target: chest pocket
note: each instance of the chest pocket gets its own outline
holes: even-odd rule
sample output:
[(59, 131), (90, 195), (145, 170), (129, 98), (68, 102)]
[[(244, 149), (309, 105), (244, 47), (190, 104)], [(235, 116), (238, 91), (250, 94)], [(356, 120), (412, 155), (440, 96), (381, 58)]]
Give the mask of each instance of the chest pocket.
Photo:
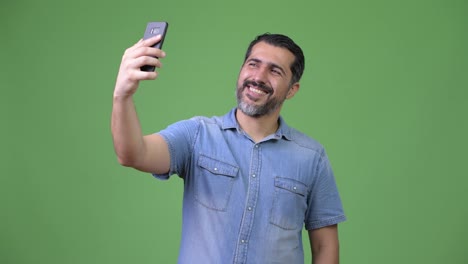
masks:
[(200, 155), (198, 162), (199, 171), (194, 178), (194, 189), (195, 199), (201, 204), (210, 209), (221, 211), (225, 211), (227, 207), (230, 198), (235, 177), (237, 176), (239, 169), (238, 167), (208, 156)]
[(270, 215), (270, 223), (271, 223), (284, 229), (301, 229), (304, 221), (305, 213), (307, 206), (307, 196), (308, 188), (304, 183), (288, 178), (276, 177), (274, 182), (275, 188), (275, 192)]

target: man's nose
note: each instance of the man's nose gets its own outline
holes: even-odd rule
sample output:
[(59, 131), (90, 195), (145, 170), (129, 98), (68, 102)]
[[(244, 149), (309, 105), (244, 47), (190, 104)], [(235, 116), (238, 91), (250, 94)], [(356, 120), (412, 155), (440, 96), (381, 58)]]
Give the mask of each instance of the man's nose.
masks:
[(267, 79), (268, 71), (266, 68), (260, 68), (256, 70), (253, 76), (253, 80), (259, 83), (266, 83)]

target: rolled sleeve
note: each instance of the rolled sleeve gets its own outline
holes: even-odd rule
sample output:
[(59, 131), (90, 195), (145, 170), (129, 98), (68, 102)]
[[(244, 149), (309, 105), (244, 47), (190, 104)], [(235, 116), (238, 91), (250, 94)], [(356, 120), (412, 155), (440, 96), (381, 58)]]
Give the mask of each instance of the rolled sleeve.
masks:
[(194, 142), (199, 129), (200, 123), (198, 118), (194, 117), (194, 118), (177, 122), (158, 132), (166, 142), (168, 146), (170, 157), (170, 169), (168, 173), (164, 174), (151, 174), (155, 177), (162, 180), (166, 180), (175, 174), (179, 175), (180, 177), (184, 177), (186, 173), (186, 167), (192, 155)]
[(337, 224), (346, 220), (338, 190), (332, 169), (325, 151), (322, 151), (320, 160), (317, 166), (317, 179), (308, 197), (309, 208), (306, 213), (305, 223), (305, 227), (307, 230), (316, 229), (327, 226)]

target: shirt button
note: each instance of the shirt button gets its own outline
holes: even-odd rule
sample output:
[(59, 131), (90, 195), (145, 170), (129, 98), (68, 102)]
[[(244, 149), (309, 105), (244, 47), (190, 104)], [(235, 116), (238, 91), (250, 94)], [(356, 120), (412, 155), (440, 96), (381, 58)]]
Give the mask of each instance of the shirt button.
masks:
[(215, 167), (214, 170), (217, 171), (219, 169)]
[(246, 243), (246, 240), (241, 240), (241, 243)]
[(260, 146), (256, 145), (255, 144), (255, 148), (258, 148)]
[(295, 186), (292, 188), (295, 190), (297, 190), (297, 187)]
[(252, 209), (252, 207), (248, 207), (248, 210), (251, 211)]
[(252, 174), (252, 177), (255, 178), (257, 176), (254, 174)]

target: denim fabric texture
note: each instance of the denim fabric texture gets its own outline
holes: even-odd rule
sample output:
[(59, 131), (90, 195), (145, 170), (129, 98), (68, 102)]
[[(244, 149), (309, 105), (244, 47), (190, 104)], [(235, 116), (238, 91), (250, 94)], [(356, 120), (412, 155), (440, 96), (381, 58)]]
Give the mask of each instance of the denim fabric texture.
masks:
[(288, 126), (280, 116), (279, 129), (273, 134), (256, 143), (240, 128), (235, 117), (235, 108), (223, 117), (198, 117), (178, 122), (159, 132), (166, 141), (169, 147), (171, 161), (170, 172), (165, 175), (153, 175), (160, 179), (167, 179), (176, 173), (184, 180), (183, 214), (182, 235), (178, 263), (184, 264), (255, 263), (274, 263), (303, 264), (304, 260), (302, 240), (302, 228), (309, 230), (339, 223), (346, 220), (332, 170), (324, 149), (318, 142)]

